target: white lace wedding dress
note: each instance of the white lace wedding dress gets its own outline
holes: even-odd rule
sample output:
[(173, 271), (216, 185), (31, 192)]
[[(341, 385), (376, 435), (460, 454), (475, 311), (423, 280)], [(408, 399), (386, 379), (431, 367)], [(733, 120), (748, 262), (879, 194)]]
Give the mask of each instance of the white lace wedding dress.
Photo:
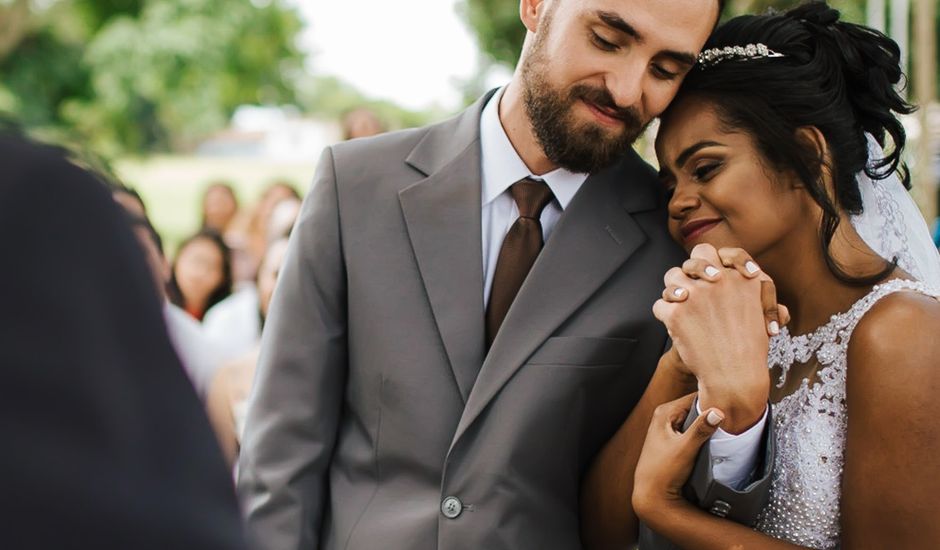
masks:
[(832, 316), (830, 321), (809, 334), (793, 337), (785, 328), (771, 340), (768, 364), (770, 368), (779, 367), (781, 371), (778, 387), (784, 386), (792, 366), (818, 362), (814, 383), (805, 377), (797, 390), (780, 400), (773, 408), (776, 452), (769, 503), (761, 513), (756, 529), (769, 535), (804, 547), (829, 549), (838, 547), (840, 538), (840, 499), (847, 423), (846, 406), (847, 353), (853, 331), (866, 312), (881, 299), (890, 294), (901, 291), (913, 291), (940, 298), (937, 292), (919, 281), (892, 280), (876, 287), (846, 312)]

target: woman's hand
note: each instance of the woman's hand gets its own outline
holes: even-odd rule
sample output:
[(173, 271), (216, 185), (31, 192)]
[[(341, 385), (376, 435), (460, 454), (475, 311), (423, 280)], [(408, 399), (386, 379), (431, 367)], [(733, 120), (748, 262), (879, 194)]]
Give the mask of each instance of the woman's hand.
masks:
[[(769, 373), (767, 368), (768, 332), (778, 331), (780, 314), (786, 315), (785, 308), (778, 308), (772, 282), (742, 250), (723, 260), (711, 245), (699, 245), (692, 251), (692, 257), (682, 269), (674, 268), (665, 276), (666, 290), (663, 298), (654, 305), (653, 312), (666, 326), (673, 340), (674, 348), (689, 371), (697, 377), (703, 405), (717, 405), (727, 412), (732, 419), (727, 423), (732, 433), (744, 431), (763, 416), (769, 392)], [(726, 264), (732, 265), (731, 269), (717, 268)]]
[(681, 491), (690, 475), (700, 447), (712, 436), (724, 419), (724, 415), (720, 410), (712, 408), (704, 411), (685, 432), (681, 430), (697, 395), (693, 393), (676, 400), (660, 405), (654, 412), (635, 472), (632, 502), (638, 517), (645, 520), (647, 515), (684, 501)]

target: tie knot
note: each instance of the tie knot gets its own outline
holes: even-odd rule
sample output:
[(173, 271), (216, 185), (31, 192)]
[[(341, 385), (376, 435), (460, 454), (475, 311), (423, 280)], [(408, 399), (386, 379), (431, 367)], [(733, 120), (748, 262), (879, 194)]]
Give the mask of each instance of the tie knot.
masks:
[(553, 193), (549, 187), (545, 182), (535, 180), (527, 177), (510, 186), (510, 191), (517, 205), (521, 217), (539, 219), (542, 211), (545, 207), (554, 197)]

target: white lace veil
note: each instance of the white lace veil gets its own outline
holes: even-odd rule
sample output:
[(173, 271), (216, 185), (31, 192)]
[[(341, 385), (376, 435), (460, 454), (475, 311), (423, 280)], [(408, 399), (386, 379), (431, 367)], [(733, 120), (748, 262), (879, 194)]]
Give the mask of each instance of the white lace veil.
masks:
[[(932, 239), (925, 221), (917, 206), (895, 172), (883, 180), (872, 180), (863, 169), (856, 175), (862, 199), (863, 211), (860, 215), (852, 217), (852, 225), (868, 246), (888, 261), (897, 256), (899, 266), (918, 280), (940, 290), (940, 255)], [(884, 157), (884, 152), (873, 136), (867, 133), (869, 165)]]

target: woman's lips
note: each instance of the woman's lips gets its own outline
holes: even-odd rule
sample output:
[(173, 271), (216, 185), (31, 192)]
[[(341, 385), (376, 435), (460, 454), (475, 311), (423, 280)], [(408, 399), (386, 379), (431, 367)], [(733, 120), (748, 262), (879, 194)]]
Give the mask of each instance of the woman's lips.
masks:
[(706, 219), (704, 220), (697, 220), (691, 221), (683, 225), (680, 229), (683, 239), (687, 242), (699, 237), (716, 226), (722, 220), (718, 219)]

